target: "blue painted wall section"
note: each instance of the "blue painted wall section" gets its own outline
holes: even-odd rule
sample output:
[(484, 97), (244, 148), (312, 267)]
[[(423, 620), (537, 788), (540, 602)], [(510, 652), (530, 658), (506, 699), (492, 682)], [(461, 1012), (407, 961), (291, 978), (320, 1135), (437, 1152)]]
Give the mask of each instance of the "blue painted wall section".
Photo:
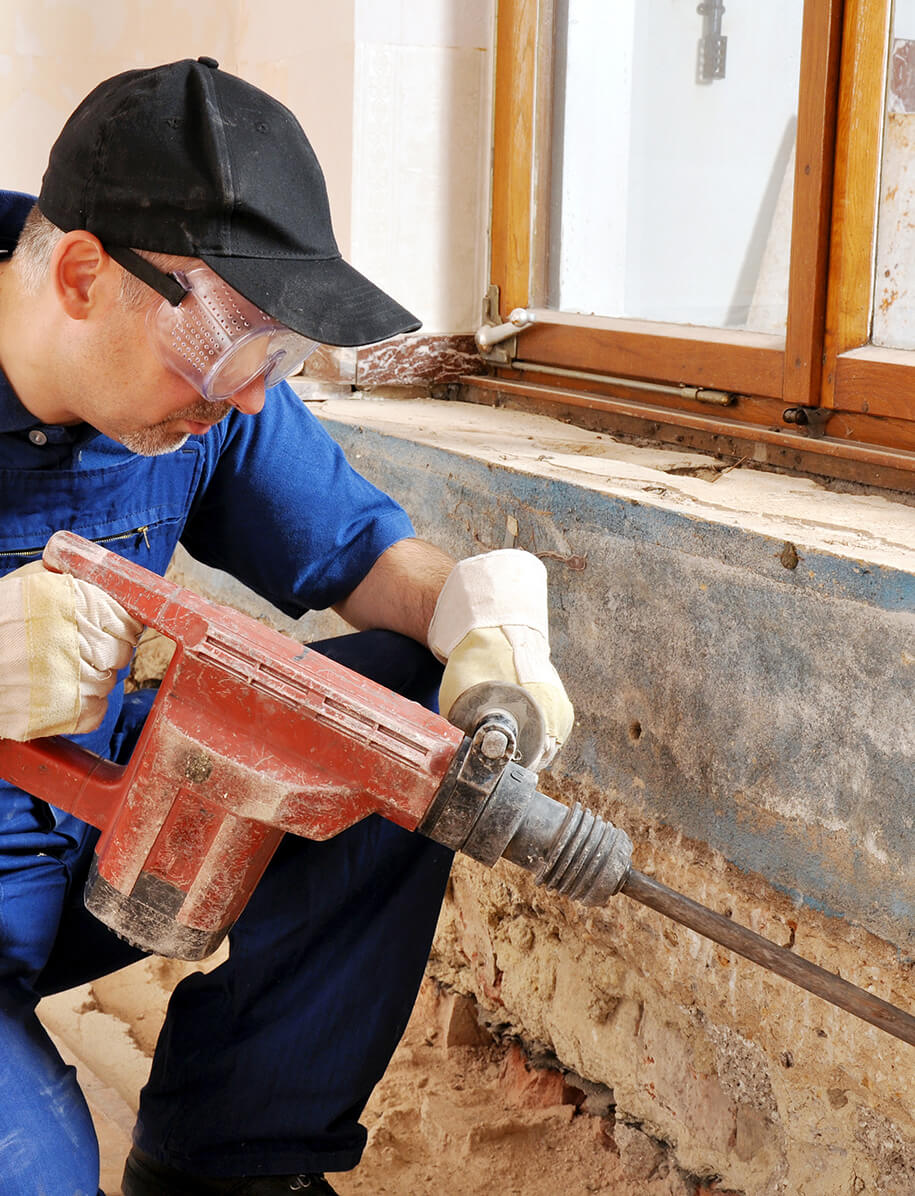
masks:
[(459, 556), (514, 544), (541, 555), (551, 575), (553, 655), (577, 708), (577, 728), (552, 773), (556, 779), (582, 779), (633, 810), (707, 843), (742, 870), (753, 872), (818, 910), (859, 923), (912, 955), (915, 947), (915, 574), (784, 542), (736, 527), (420, 445), (391, 435), (330, 421), (330, 430), (364, 474), (400, 499), (413, 516), (418, 532)]

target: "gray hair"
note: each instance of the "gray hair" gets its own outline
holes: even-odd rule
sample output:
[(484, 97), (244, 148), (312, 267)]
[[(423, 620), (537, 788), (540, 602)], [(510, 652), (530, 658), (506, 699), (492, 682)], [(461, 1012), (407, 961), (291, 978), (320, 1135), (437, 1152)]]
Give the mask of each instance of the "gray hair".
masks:
[(35, 203), (29, 212), (13, 254), (13, 268), (25, 293), (35, 295), (47, 277), (53, 252), (63, 233), (60, 229), (47, 219)]
[[(35, 295), (48, 277), (51, 257), (64, 232), (45, 217), (36, 203), (29, 212), (12, 257), (15, 272), (25, 293)], [(148, 305), (155, 292), (146, 284), (122, 268), (119, 299), (126, 307), (142, 307)], [(187, 268), (195, 263), (192, 258), (138, 250), (141, 255), (164, 271)]]

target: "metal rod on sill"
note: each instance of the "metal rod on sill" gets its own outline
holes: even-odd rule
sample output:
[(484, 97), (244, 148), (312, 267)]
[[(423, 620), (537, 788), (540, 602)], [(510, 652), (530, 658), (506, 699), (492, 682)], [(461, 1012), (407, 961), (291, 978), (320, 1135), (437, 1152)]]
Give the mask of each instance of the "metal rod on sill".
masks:
[(574, 379), (608, 383), (656, 393), (662, 393), (719, 406), (728, 406), (737, 399), (736, 393), (694, 386), (661, 384), (618, 376), (613, 376), (516, 360), (511, 363), (511, 369), (555, 375)]

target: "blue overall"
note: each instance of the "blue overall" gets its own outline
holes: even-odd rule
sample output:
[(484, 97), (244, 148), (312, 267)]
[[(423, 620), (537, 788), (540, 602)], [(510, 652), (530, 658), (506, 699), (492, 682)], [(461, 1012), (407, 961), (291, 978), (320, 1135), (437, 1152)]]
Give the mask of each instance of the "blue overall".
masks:
[[(286, 836), (230, 937), (230, 959), (208, 975), (190, 975), (174, 992), (140, 1107), (135, 1141), (154, 1158), (187, 1171), (216, 1176), (345, 1170), (357, 1164), (366, 1139), (358, 1118), (405, 1028), (425, 964), (451, 862), (450, 851), (373, 816), (324, 844)], [(333, 604), (349, 593), (388, 546), (413, 532), (404, 511), (350, 468), (336, 445), (285, 384), (270, 390), (263, 413), (253, 418), (234, 412), (209, 433), (162, 457), (136, 457), (87, 426), (42, 426), (23, 408), (0, 372), (0, 575), (36, 558), (52, 532), (68, 527), (161, 574), (179, 539), (198, 560), (229, 572), (291, 616)], [(84, 911), (80, 894), (98, 832), (71, 816), (0, 781), (0, 1191), (6, 1196), (94, 1196), (98, 1188), (98, 1152), (91, 1121), (72, 1069), (65, 1066), (34, 1015), (38, 999), (117, 969), (140, 956)], [(420, 644), (378, 630), (324, 642), (321, 651), (425, 705), (435, 705), (439, 666)], [(113, 760), (128, 756), (153, 697), (151, 690), (127, 696), (117, 687), (101, 729), (74, 739)], [(0, 252), (14, 245), (30, 200), (0, 192)]]

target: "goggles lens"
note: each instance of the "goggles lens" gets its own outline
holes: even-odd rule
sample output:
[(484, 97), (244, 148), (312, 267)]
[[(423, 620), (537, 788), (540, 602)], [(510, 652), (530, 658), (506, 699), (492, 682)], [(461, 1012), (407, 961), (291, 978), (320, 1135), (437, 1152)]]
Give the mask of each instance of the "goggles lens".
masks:
[(182, 376), (208, 401), (226, 400), (263, 375), (266, 387), (274, 385), (298, 371), (318, 343), (296, 333), (264, 313), (238, 293), (207, 267), (201, 266), (174, 275), (189, 293), (175, 307), (166, 300), (150, 310), (146, 320), (150, 338), (160, 358), (167, 367)]

